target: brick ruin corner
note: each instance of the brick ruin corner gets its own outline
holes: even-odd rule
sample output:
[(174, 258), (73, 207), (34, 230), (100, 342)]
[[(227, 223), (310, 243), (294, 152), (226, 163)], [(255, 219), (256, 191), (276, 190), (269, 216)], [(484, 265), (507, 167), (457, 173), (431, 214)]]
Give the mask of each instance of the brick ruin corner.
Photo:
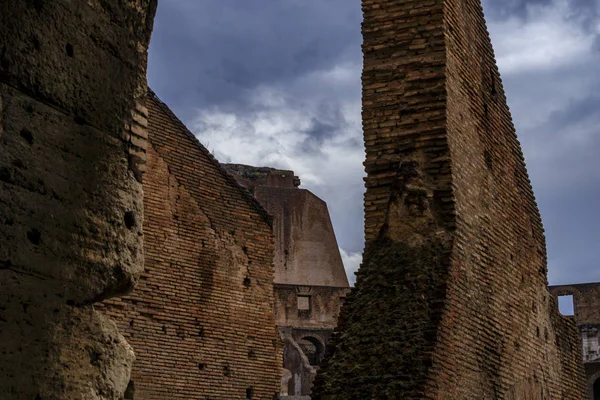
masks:
[(444, 399), (583, 399), (584, 387), (580, 346), (574, 322), (558, 314), (555, 299), (548, 293), (545, 240), (542, 224), (506, 100), (479, 0), (363, 0), (363, 126), (366, 149), (365, 252), (355, 288), (347, 298), (331, 348), (314, 386), (313, 399), (413, 398)]
[(96, 312), (92, 306), (103, 299), (123, 295), (132, 289), (143, 266), (142, 239), (143, 216), (141, 175), (144, 169), (146, 141), (146, 111), (145, 107), (147, 51), (157, 0), (137, 0), (122, 2), (52, 0), (0, 2), (0, 244), (0, 393), (7, 398), (50, 400), (90, 399), (121, 400), (127, 384), (134, 355), (113, 322)]

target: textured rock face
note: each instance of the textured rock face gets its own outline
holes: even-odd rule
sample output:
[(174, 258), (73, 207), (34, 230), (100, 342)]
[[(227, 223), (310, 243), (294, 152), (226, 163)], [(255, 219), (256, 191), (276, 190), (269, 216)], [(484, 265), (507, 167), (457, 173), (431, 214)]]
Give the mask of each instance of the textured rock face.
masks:
[(584, 393), (580, 351), (574, 324), (557, 313), (556, 305), (547, 289), (545, 243), (542, 224), (509, 113), (479, 0), (362, 0), (364, 19), (363, 121), (366, 149), (365, 252), (355, 287), (342, 310), (339, 328), (333, 339), (332, 355), (325, 363), (317, 380), (313, 399), (387, 398), (472, 399), (581, 399)]
[(0, 392), (10, 399), (119, 399), (126, 387), (133, 356), (131, 349), (118, 333), (116, 326), (93, 310), (92, 303), (131, 291), (143, 265), (142, 244), (142, 196), (140, 180), (145, 158), (145, 127), (144, 108), (146, 52), (156, 5), (154, 1), (142, 0), (116, 3), (105, 1), (32, 0), (0, 2), (0, 232)]

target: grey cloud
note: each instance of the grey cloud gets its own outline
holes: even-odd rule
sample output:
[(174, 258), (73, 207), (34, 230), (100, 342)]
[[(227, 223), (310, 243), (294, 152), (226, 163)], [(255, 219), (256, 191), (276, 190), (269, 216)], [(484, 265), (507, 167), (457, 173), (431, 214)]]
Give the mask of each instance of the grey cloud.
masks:
[[(600, 192), (600, 174), (595, 166), (600, 152), (600, 98), (597, 94), (600, 89), (600, 79), (595, 72), (598, 59), (574, 65), (566, 69), (530, 73), (507, 77), (505, 85), (519, 135), (522, 141), (532, 182), (546, 231), (550, 283), (555, 284), (600, 281), (600, 271), (596, 266), (597, 244), (600, 240), (600, 234), (597, 229), (598, 215), (596, 203)], [(541, 108), (555, 108), (538, 125), (526, 126), (532, 119), (532, 113)]]
[[(600, 116), (597, 114), (600, 109), (600, 96), (594, 93), (595, 94), (578, 99), (570, 101), (567, 107), (557, 111), (554, 111), (550, 116), (548, 122), (548, 127), (552, 127), (556, 131), (566, 129), (573, 125), (591, 118), (598, 119), (600, 124)], [(600, 125), (598, 125), (598, 129), (600, 130)]]
[[(598, 217), (596, 200), (600, 194), (600, 175), (595, 167), (600, 149), (600, 98), (597, 94), (600, 90), (600, 79), (597, 74), (598, 56), (593, 55), (586, 60), (575, 60), (560, 68), (504, 76), (504, 84), (519, 136), (522, 142), (533, 186), (546, 231), (550, 283), (555, 284), (600, 281), (600, 271), (597, 267), (597, 244), (600, 240), (600, 234), (597, 229)], [(526, 24), (532, 17), (527, 5), (550, 6), (557, 4), (555, 0), (524, 0), (504, 1), (488, 0), (483, 3), (487, 17), (493, 21), (516, 17)], [(571, 0), (568, 4), (570, 13), (563, 17), (590, 33), (598, 20), (600, 3), (595, 0)], [(600, 54), (600, 40), (596, 32), (594, 52)], [(576, 140), (584, 140), (583, 145)]]
[(500, 1), (496, 0), (483, 0), (484, 9), (487, 15), (493, 19), (503, 19), (516, 16), (522, 18), (526, 18), (528, 13), (527, 7), (531, 5), (550, 5), (554, 0), (504, 0)]
[[(500, 20), (513, 17), (517, 17), (525, 21), (530, 15), (530, 6), (549, 6), (556, 4), (556, 0), (483, 0), (484, 8), (487, 16), (494, 20)], [(569, 0), (568, 3), (569, 14), (564, 17), (573, 20), (585, 28), (590, 32), (594, 31), (597, 22), (600, 15), (600, 2), (597, 0)]]
[(339, 129), (341, 121), (340, 119), (335, 119), (337, 120), (331, 122), (327, 121), (323, 121), (313, 117), (311, 121), (311, 126), (306, 132), (309, 136), (319, 143), (322, 143), (324, 139), (329, 138), (333, 136), (335, 131)]
[[(538, 183), (543, 190), (545, 188), (544, 181), (556, 181), (547, 174), (554, 171), (574, 174), (568, 182), (571, 187), (575, 185), (584, 186), (597, 170), (584, 168), (582, 160), (593, 159), (600, 151), (600, 78), (596, 73), (596, 64), (600, 61), (600, 57), (596, 57), (587, 62), (561, 69), (542, 72), (536, 71), (505, 78), (505, 86), (518, 133), (524, 148), (526, 158), (532, 161), (530, 166), (533, 176), (534, 184)], [(540, 120), (537, 124), (531, 126), (531, 121)], [(586, 145), (581, 145), (578, 141), (585, 141)], [(540, 110), (547, 110), (545, 114)], [(555, 161), (548, 165), (551, 160)]]
[(320, 153), (321, 147), (324, 141), (342, 133), (342, 131), (346, 125), (345, 117), (339, 107), (339, 104), (333, 104), (322, 104), (317, 109), (317, 114), (311, 118), (311, 127), (301, 132), (307, 134), (307, 137), (302, 144), (299, 150), (304, 153), (311, 154)]
[(191, 107), (210, 105), (230, 106), (236, 108), (246, 106), (246, 99), (258, 85), (287, 82), (303, 74), (327, 68), (339, 62), (360, 56), (360, 27), (361, 13), (359, 0), (285, 0), (240, 1), (236, 0), (202, 1), (172, 0), (159, 5), (150, 51), (149, 76), (150, 83), (158, 94), (186, 119), (191, 114)]
[[(285, 156), (303, 160), (320, 153), (323, 141), (337, 136), (348, 128), (348, 122), (341, 116), (341, 104), (348, 99), (360, 100), (360, 72), (350, 81), (339, 84), (311, 79), (310, 73), (327, 70), (347, 62), (360, 65), (360, 31), (361, 13), (359, 0), (165, 0), (160, 3), (150, 50), (149, 83), (186, 123), (192, 120), (197, 110), (214, 108), (234, 113), (242, 122), (272, 106), (251, 101), (261, 86), (273, 87), (286, 93), (285, 108), (294, 109), (312, 108), (312, 125), (304, 131), (310, 137)], [(596, 268), (598, 242), (596, 200), (600, 194), (600, 182), (595, 166), (600, 147), (600, 135), (596, 135), (587, 147), (582, 149), (554, 149), (551, 145), (591, 127), (595, 120), (600, 127), (599, 97), (592, 94), (600, 88), (597, 72), (598, 59), (591, 63), (575, 60), (564, 68), (505, 77), (504, 83), (520, 137), (524, 144), (526, 157), (540, 150), (559, 154), (549, 159), (528, 157), (528, 165), (547, 232), (551, 283), (600, 280), (600, 269)], [(336, 178), (345, 182), (332, 182), (329, 171), (322, 171), (324, 184), (306, 187), (327, 201), (340, 245), (350, 252), (361, 251), (363, 243), (362, 195), (363, 187), (359, 174), (345, 176), (338, 171)], [(550, 5), (558, 0), (483, 0), (486, 15), (491, 21), (517, 17), (524, 23), (531, 19), (527, 5)], [(598, 20), (598, 2), (593, 0), (569, 0), (570, 13), (565, 17), (590, 30)], [(573, 100), (534, 127), (528, 126), (542, 107), (564, 98)], [(363, 145), (360, 136), (346, 139), (355, 149)], [(543, 184), (554, 181), (567, 181), (560, 189)], [(596, 50), (600, 55), (600, 39), (596, 39)], [(583, 120), (590, 121), (585, 127), (580, 126)]]

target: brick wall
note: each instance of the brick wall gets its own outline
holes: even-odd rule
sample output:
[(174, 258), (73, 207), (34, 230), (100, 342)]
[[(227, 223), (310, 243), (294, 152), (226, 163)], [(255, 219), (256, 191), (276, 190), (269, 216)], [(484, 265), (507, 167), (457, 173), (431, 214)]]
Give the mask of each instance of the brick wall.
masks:
[(252, 196), (224, 171), (206, 150), (159, 99), (150, 93), (148, 98), (149, 136), (147, 171), (143, 178), (144, 200), (145, 269), (135, 291), (128, 297), (107, 303), (105, 312), (117, 321), (120, 329), (135, 351), (136, 357), (132, 378), (136, 399), (245, 399), (248, 394), (254, 399), (270, 399), (279, 391), (281, 368), (281, 348), (275, 326), (273, 288), (273, 240), (269, 217)]
[(543, 229), (497, 69), (479, 0), (363, 0), (363, 125), (366, 148), (365, 252), (357, 283), (340, 315), (340, 328), (333, 338), (332, 357), (326, 361), (314, 391), (316, 399), (374, 398), (489, 399), (581, 399), (583, 395), (583, 373), (574, 323), (556, 313), (556, 306), (547, 289), (545, 242)]

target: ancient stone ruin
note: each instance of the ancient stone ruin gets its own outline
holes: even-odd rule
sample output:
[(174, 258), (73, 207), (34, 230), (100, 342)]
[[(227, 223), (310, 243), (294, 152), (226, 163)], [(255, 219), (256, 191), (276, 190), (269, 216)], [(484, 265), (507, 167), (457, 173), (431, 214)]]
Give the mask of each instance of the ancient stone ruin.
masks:
[(243, 185), (249, 190), (273, 217), (273, 228), (275, 241), (274, 280), (276, 325), (284, 342), (283, 363), (282, 395), (306, 396), (310, 394), (313, 380), (323, 359), (326, 346), (337, 323), (340, 308), (349, 290), (349, 286), (326, 203), (306, 189), (300, 189), (300, 179), (291, 171), (254, 167), (237, 164), (224, 164), (225, 168)]
[(596, 400), (600, 398), (600, 283), (585, 283), (578, 284), (550, 286), (550, 292), (557, 298), (565, 301), (564, 308), (570, 308), (571, 314), (564, 314), (569, 317), (573, 318), (578, 327), (585, 371), (587, 400)]
[(100, 309), (118, 324), (119, 329), (137, 354), (129, 387), (129, 399), (144, 400), (161, 399), (270, 399), (279, 391), (281, 372), (281, 344), (275, 327), (273, 285), (273, 238), (271, 218), (251, 194), (231, 177), (156, 95), (151, 90), (147, 97), (148, 119), (147, 172), (143, 175), (145, 256), (144, 270), (134, 292), (130, 296), (106, 301)]
[(144, 101), (146, 90), (146, 59), (156, 2), (151, 0), (131, 0), (124, 2), (55, 0), (0, 1), (0, 397), (7, 399), (67, 400), (74, 399), (120, 399), (127, 385), (134, 354), (113, 323), (93, 309), (94, 304), (108, 298), (121, 296), (132, 290), (143, 265), (142, 232), (142, 175), (145, 161), (146, 124)]
[(317, 377), (312, 399), (583, 399), (584, 386), (579, 343), (574, 323), (558, 314), (555, 302), (547, 289), (545, 240), (541, 221), (505, 97), (479, 0), (363, 0), (363, 124), (366, 155), (365, 233), (366, 246), (355, 289), (350, 293), (340, 316), (340, 326), (332, 340), (331, 354)]
[[(228, 165), (239, 181), (225, 170), (146, 85), (147, 50), (157, 1), (14, 0), (0, 3), (0, 398), (40, 400), (273, 399), (282, 388), (290, 394), (306, 394), (318, 369), (313, 399), (500, 399), (513, 400), (582, 399), (586, 390), (575, 321), (558, 314), (555, 297), (547, 290), (545, 243), (541, 221), (511, 119), (478, 0), (364, 0), (363, 122), (366, 149), (365, 252), (356, 287), (350, 294), (325, 203), (299, 186), (293, 172)], [(576, 320), (588, 339), (595, 335), (595, 321), (585, 288), (576, 288)], [(592, 359), (586, 366), (592, 392), (598, 373)], [(329, 340), (342, 303), (341, 326)], [(597, 350), (584, 341), (586, 358)], [(325, 345), (330, 344), (330, 356), (323, 361)], [(565, 288), (551, 288), (556, 295), (567, 293)]]

